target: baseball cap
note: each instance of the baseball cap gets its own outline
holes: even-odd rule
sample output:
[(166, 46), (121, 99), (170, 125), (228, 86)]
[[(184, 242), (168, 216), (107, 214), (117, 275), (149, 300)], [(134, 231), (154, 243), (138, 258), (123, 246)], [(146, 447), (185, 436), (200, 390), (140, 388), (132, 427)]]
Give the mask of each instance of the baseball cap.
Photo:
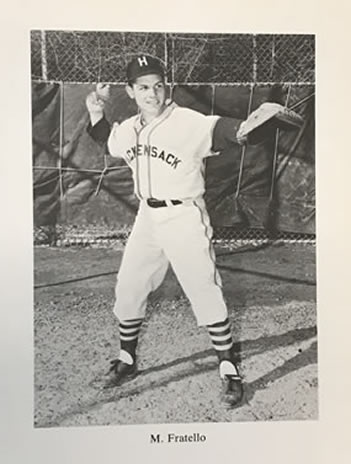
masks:
[(150, 74), (159, 74), (163, 79), (165, 72), (163, 65), (159, 59), (149, 55), (139, 55), (129, 62), (127, 69), (127, 78), (128, 82), (132, 82), (139, 77), (144, 76)]

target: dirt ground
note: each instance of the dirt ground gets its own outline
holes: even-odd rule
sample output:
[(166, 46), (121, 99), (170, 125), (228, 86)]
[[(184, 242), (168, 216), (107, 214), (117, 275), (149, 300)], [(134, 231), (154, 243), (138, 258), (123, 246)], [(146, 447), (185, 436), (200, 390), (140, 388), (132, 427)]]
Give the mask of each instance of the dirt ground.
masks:
[(36, 427), (54, 427), (122, 424), (173, 423), (296, 420), (317, 420), (318, 412), (315, 246), (306, 244), (277, 244), (260, 250), (235, 253), (219, 251), (218, 265), (222, 278), (239, 359), (239, 367), (245, 381), (245, 401), (233, 410), (221, 402), (217, 363), (206, 330), (197, 326), (189, 305), (171, 270), (160, 289), (151, 296), (146, 320), (141, 333), (139, 348), (139, 375), (131, 382), (115, 389), (101, 391), (101, 381), (109, 366), (109, 360), (115, 358), (118, 352), (117, 322), (112, 312), (115, 280), (121, 257), (121, 251), (116, 249), (70, 248), (35, 248), (34, 338), (35, 344), (35, 412), (34, 423)]

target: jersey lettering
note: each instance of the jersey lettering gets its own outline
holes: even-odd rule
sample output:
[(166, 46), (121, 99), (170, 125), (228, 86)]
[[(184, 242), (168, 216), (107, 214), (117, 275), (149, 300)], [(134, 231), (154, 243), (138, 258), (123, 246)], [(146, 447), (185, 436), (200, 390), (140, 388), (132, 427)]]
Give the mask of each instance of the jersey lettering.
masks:
[(148, 156), (150, 156), (151, 147), (148, 145), (144, 145), (144, 154)]
[(172, 164), (172, 166), (175, 170), (176, 169), (178, 165), (181, 161), (179, 158), (175, 158)]
[(169, 162), (170, 158), (174, 158), (174, 155), (172, 154), (168, 154), (166, 160), (167, 163), (170, 164), (171, 164), (170, 160)]
[(153, 158), (157, 158), (165, 162), (174, 169), (177, 169), (178, 165), (183, 161), (170, 152), (166, 154), (165, 150), (159, 150), (156, 146), (152, 146), (139, 144), (132, 147), (126, 151), (126, 159), (130, 164), (134, 160), (136, 156), (148, 156)]

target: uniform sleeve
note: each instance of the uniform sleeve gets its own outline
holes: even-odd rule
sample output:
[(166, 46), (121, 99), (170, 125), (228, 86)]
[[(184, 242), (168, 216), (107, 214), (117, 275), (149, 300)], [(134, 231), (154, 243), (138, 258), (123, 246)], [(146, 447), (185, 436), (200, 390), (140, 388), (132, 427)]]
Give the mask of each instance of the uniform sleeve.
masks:
[(192, 116), (194, 125), (193, 126), (194, 131), (198, 136), (198, 140), (200, 140), (199, 153), (202, 158), (218, 155), (233, 144), (238, 143), (236, 135), (242, 121), (241, 119), (223, 117), (212, 115), (206, 116), (200, 113), (194, 114), (193, 112)]
[(203, 113), (192, 112), (191, 117), (192, 123), (188, 126), (191, 127), (191, 137), (197, 140), (198, 144), (197, 148), (198, 154), (201, 158), (205, 158), (211, 156), (216, 155), (212, 148), (213, 142), (213, 132), (217, 122), (220, 116), (208, 116), (201, 114)]
[(114, 123), (108, 139), (107, 146), (109, 152), (111, 156), (116, 157), (123, 157), (122, 152), (121, 145), (120, 126), (117, 122), (115, 123)]

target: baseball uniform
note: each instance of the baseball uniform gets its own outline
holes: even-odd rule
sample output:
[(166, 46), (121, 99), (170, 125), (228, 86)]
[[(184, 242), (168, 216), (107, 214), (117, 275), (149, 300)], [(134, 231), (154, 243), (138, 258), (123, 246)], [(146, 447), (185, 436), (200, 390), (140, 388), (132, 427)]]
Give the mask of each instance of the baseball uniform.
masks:
[[(205, 191), (204, 164), (206, 158), (220, 153), (212, 149), (222, 145), (215, 143), (214, 131), (218, 126), (226, 135), (225, 139), (236, 142), (236, 133), (242, 121), (221, 119), (217, 116), (206, 116), (188, 108), (180, 107), (173, 102), (165, 104), (163, 69), (159, 62), (151, 57), (142, 56), (132, 60), (127, 69), (130, 96), (137, 99), (142, 108), (140, 113), (119, 124), (114, 124), (111, 131), (108, 123), (103, 116), (94, 126), (89, 126), (88, 131), (95, 140), (106, 142), (111, 156), (123, 158), (132, 170), (135, 193), (140, 201), (138, 212), (124, 252), (117, 279), (114, 312), (120, 322), (121, 353), (112, 366), (112, 384), (117, 385), (136, 374), (135, 353), (140, 327), (145, 314), (148, 295), (162, 283), (170, 263), (185, 293), (189, 299), (199, 326), (206, 326), (220, 361), (220, 376), (226, 383), (225, 392), (229, 394), (230, 401), (237, 403), (242, 397), (242, 381), (234, 363), (232, 349), (233, 345), (227, 309), (223, 296), (221, 280), (216, 268), (214, 251), (211, 241), (213, 232), (203, 197)], [(143, 118), (143, 106), (146, 115), (150, 108), (157, 109), (146, 124)], [(134, 83), (141, 75), (145, 78), (138, 81), (134, 90)]]
[[(140, 206), (133, 229), (126, 248), (117, 279), (115, 313), (120, 320), (140, 318), (144, 316), (148, 294), (159, 286), (163, 280), (170, 262), (177, 277), (191, 303), (199, 325), (206, 325), (225, 319), (227, 312), (221, 289), (221, 281), (215, 265), (214, 251), (211, 243), (212, 229), (203, 199), (204, 189), (204, 158), (216, 155), (211, 149), (213, 128), (218, 120), (218, 116), (206, 116), (187, 108), (182, 108), (171, 102), (161, 115), (146, 126), (142, 126), (140, 115), (131, 118), (119, 125), (114, 125), (108, 140), (108, 149), (112, 156), (123, 157), (132, 170), (136, 195), (140, 200)], [(165, 202), (170, 206), (150, 207), (147, 201), (154, 198)], [(182, 202), (176, 205), (172, 204), (172, 200)]]

